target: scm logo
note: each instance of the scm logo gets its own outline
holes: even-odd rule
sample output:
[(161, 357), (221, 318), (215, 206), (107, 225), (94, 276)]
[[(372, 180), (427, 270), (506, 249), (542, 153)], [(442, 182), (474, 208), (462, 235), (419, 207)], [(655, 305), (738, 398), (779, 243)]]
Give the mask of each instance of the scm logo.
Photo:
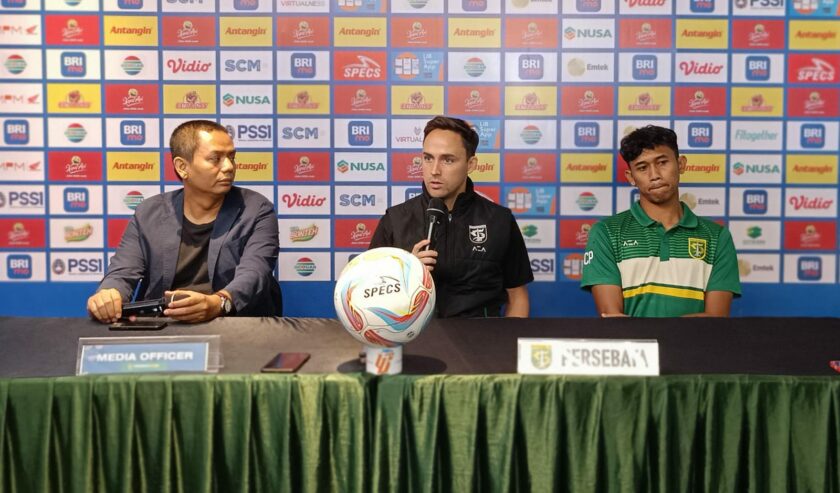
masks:
[(281, 138), (285, 140), (314, 140), (319, 138), (319, 128), (315, 127), (283, 127), (281, 130)]
[(257, 59), (243, 59), (229, 60), (224, 61), (224, 68), (225, 72), (257, 72), (261, 71), (261, 60)]
[(370, 207), (376, 206), (376, 196), (373, 194), (341, 194), (339, 197), (339, 206)]

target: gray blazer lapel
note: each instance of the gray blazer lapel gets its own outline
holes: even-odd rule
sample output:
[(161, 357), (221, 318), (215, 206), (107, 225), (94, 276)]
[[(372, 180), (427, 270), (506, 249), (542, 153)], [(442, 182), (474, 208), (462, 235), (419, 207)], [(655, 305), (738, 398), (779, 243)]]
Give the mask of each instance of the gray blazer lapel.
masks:
[(182, 191), (173, 195), (171, 202), (166, 202), (166, 209), (160, 227), (160, 236), (156, 239), (159, 243), (163, 265), (162, 270), (162, 285), (165, 291), (171, 289), (177, 265), (178, 255), (180, 249), (183, 214), (184, 195)]
[(232, 188), (226, 196), (215, 222), (208, 248), (208, 273), (212, 286), (215, 272), (215, 269), (222, 246), (224, 245), (230, 232), (232, 225), (240, 213), (240, 211), (243, 207), (243, 201), (240, 193), (236, 188)]

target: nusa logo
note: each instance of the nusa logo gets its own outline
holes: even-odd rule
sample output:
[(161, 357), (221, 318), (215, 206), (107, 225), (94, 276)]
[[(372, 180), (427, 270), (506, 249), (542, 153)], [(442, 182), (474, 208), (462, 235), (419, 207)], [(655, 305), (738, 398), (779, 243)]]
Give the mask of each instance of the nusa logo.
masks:
[(689, 147), (706, 148), (711, 147), (713, 143), (713, 128), (710, 123), (700, 122), (694, 122), (689, 124), (688, 129), (688, 141)]
[(86, 55), (82, 52), (63, 52), (60, 57), (61, 71), (61, 75), (64, 77), (84, 77), (86, 74)]
[(76, 187), (69, 187), (64, 190), (63, 198), (64, 196), (64, 210), (69, 213), (83, 213), (88, 211), (89, 207), (89, 193), (86, 188)]
[(141, 145), (145, 144), (145, 132), (146, 134), (145, 122), (141, 120), (125, 120), (120, 122), (120, 143), (123, 145)]
[(800, 142), (801, 148), (814, 149), (822, 149), (825, 145), (825, 136), (826, 132), (824, 124), (803, 124), (801, 127)]
[(28, 120), (18, 119), (9, 119), (4, 122), (4, 142), (8, 145), (24, 145), (28, 144), (30, 139), (29, 124)]
[(16, 254), (18, 255), (8, 255), (6, 264), (7, 270), (7, 275), (9, 279), (30, 279), (33, 273), (32, 266), (32, 259), (30, 255)]
[(293, 78), (303, 78), (307, 79), (314, 78), (316, 74), (316, 56), (312, 53), (293, 53), (291, 56), (291, 74)]
[(574, 139), (575, 147), (598, 147), (600, 140), (599, 135), (600, 127), (598, 123), (594, 122), (577, 122), (574, 126)]
[(349, 145), (354, 146), (371, 146), (373, 143), (373, 124), (369, 121), (350, 121), (348, 124), (348, 135)]

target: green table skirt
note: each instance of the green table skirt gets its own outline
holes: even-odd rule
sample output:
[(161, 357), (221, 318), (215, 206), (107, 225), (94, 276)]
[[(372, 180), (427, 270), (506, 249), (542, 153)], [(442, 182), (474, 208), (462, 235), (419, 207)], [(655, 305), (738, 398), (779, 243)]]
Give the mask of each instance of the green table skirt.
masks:
[(526, 377), (516, 375), (392, 377), (334, 374), (279, 376), (260, 375), (99, 377), (0, 380), (0, 492), (292, 492), (351, 491), (422, 492), (442, 491), (631, 492), (840, 492), (840, 377), (675, 376), (650, 378)]

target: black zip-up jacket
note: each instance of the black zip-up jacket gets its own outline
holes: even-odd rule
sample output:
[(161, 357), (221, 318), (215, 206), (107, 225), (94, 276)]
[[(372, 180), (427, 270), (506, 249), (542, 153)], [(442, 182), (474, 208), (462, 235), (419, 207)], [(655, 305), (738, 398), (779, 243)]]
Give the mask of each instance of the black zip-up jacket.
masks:
[[(502, 306), (507, 300), (506, 289), (518, 287), (533, 281), (528, 254), (521, 233), (510, 210), (482, 197), (475, 192), (472, 181), (468, 178), (466, 191), (458, 196), (447, 220), (435, 229), (433, 243), (438, 253), (437, 262), (432, 272), (436, 290), (436, 316), (441, 317), (477, 317), (500, 316)], [(400, 248), (410, 252), (414, 245), (427, 236), (425, 214), (431, 198), (424, 185), (422, 194), (387, 210), (377, 227), (369, 248), (389, 246)]]

